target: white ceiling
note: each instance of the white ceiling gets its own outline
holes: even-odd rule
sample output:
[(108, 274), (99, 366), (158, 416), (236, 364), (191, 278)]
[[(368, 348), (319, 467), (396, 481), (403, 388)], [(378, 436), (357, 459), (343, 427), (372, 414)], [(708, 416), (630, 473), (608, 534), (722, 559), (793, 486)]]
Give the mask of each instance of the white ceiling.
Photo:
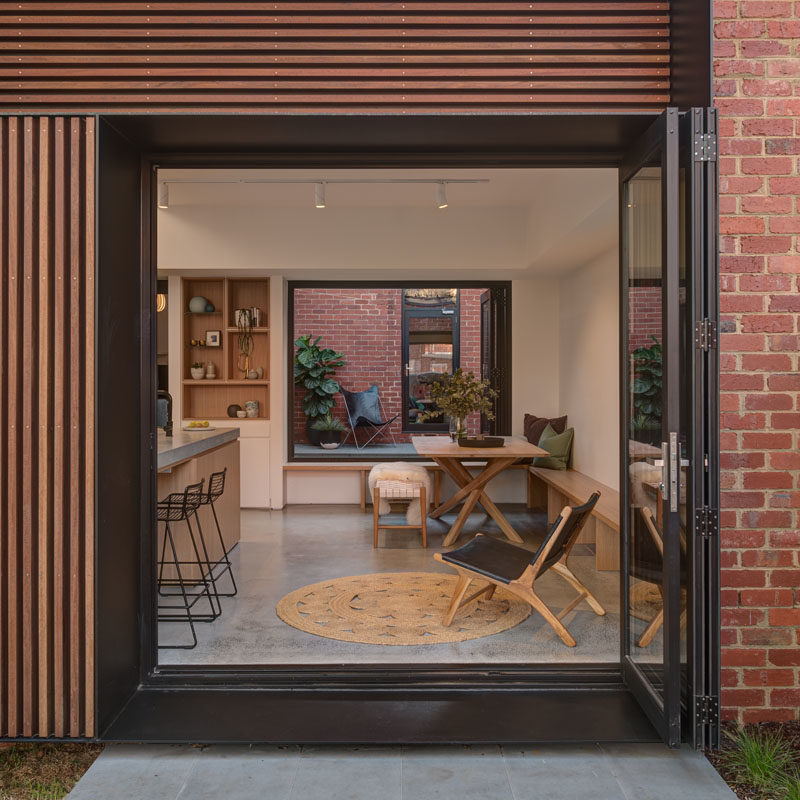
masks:
[[(159, 269), (256, 268), (293, 272), (384, 270), (411, 275), (417, 269), (429, 276), (431, 270), (474, 272), (491, 269), (494, 278), (559, 274), (577, 267), (617, 245), (617, 172), (612, 169), (331, 170), (160, 170), (159, 179), (169, 185), (169, 209), (159, 210)], [(447, 184), (448, 209), (437, 209), (435, 184), (388, 183), (334, 183), (338, 180), (383, 180), (482, 180), (486, 183)], [(314, 181), (326, 181), (326, 209), (314, 209)], [(287, 181), (283, 183), (260, 183), (247, 181)]]

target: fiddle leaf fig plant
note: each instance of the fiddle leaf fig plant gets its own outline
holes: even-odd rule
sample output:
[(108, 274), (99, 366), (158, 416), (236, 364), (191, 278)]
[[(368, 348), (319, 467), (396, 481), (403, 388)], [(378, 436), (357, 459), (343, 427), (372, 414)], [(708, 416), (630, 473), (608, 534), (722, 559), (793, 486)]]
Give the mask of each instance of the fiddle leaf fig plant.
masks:
[(643, 430), (660, 430), (662, 422), (662, 346), (652, 334), (653, 345), (639, 347), (631, 352), (633, 378), (632, 382), (633, 410), (631, 424), (634, 429)]
[(312, 341), (312, 335), (302, 335), (295, 342), (296, 351), (294, 362), (294, 383), (307, 390), (302, 402), (302, 410), (311, 421), (327, 415), (335, 405), (335, 396), (340, 390), (339, 383), (331, 377), (339, 367), (343, 366), (345, 362), (342, 354), (329, 348), (320, 347), (321, 337), (317, 337)]

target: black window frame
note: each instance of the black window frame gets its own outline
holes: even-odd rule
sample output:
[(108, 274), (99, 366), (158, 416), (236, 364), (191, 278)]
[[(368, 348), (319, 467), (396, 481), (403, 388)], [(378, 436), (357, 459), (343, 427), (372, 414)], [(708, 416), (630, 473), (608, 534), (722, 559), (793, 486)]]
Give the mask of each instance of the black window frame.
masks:
[[(289, 424), (287, 428), (287, 463), (319, 462), (321, 455), (299, 455), (295, 453), (293, 411), (296, 400), (296, 389), (293, 376), (295, 330), (294, 321), (294, 293), (296, 289), (315, 289), (436, 288), (479, 289), (496, 290), (504, 296), (502, 330), (511, 332), (511, 310), (512, 280), (439, 280), (431, 281), (409, 280), (288, 280), (286, 317), (287, 343), (286, 393)], [(497, 358), (500, 363), (499, 373), (503, 384), (501, 396), (506, 398), (506, 402), (498, 404), (498, 418), (495, 422), (496, 431), (500, 434), (509, 435), (511, 430), (512, 362), (512, 338), (508, 335), (503, 337), (502, 345), (497, 348)], [(359, 454), (340, 454), (336, 451), (325, 453), (325, 463), (337, 463), (396, 460), (396, 454), (380, 454), (366, 450)], [(422, 461), (428, 459), (415, 455), (404, 455), (403, 459), (409, 461)], [(407, 402), (407, 383), (402, 379), (403, 393), (403, 402)], [(456, 337), (454, 337), (454, 355), (456, 350)], [(407, 334), (403, 323), (403, 338)], [(403, 429), (404, 433), (416, 432)], [(433, 430), (426, 426), (425, 431)], [(447, 426), (441, 426), (443, 432)]]

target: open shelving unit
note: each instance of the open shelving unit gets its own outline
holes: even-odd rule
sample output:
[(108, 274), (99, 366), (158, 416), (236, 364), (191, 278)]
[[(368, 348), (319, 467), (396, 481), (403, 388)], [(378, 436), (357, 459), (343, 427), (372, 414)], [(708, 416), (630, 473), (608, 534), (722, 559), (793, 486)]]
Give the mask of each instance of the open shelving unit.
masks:
[[(229, 421), (227, 409), (230, 404), (238, 404), (244, 409), (246, 401), (256, 400), (259, 404), (259, 413), (257, 418), (235, 419), (237, 423), (269, 419), (270, 334), (269, 321), (269, 279), (265, 277), (255, 278), (241, 278), (203, 277), (182, 279), (183, 337), (181, 374), (182, 378), (182, 415), (185, 420), (202, 419), (206, 420)], [(247, 379), (241, 368), (235, 310), (252, 306), (261, 310), (260, 326), (252, 328), (253, 346), (250, 362), (251, 369), (263, 368), (263, 379)], [(193, 362), (214, 363), (217, 376), (214, 380), (205, 378), (196, 380), (191, 377), (191, 366)], [(210, 312), (189, 312), (189, 302), (193, 296), (204, 296), (215, 308)], [(209, 331), (220, 331), (220, 347), (214, 347), (192, 344), (192, 340), (205, 342)]]

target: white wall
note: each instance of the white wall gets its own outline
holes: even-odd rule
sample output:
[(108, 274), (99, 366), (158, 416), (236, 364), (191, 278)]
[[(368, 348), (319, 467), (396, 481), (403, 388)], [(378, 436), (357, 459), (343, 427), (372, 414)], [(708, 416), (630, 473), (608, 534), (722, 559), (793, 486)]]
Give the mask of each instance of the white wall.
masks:
[(560, 411), (569, 415), (568, 424), (575, 429), (572, 467), (615, 489), (619, 489), (619, 374), (618, 370), (619, 354), (618, 252), (615, 248), (565, 276), (560, 280), (559, 357), (559, 399)]

